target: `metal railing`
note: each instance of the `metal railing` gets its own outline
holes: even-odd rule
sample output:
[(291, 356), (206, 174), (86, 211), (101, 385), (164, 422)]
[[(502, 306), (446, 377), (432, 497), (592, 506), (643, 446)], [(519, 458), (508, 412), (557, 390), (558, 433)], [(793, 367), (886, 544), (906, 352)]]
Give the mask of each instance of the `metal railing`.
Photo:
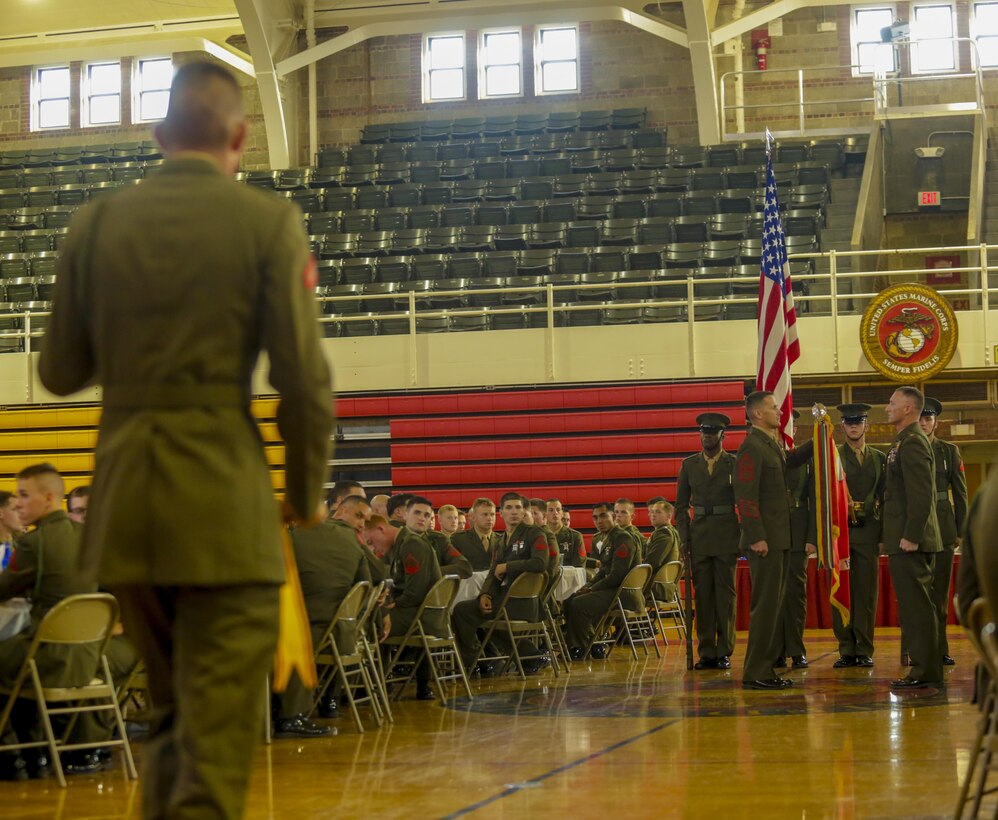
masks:
[[(463, 317), (544, 316), (543, 321), (529, 326), (548, 331), (550, 341), (555, 330), (570, 325), (569, 314), (585, 311), (615, 312), (640, 310), (652, 314), (657, 307), (676, 311), (670, 318), (650, 318), (647, 323), (685, 323), (691, 375), (695, 375), (697, 344), (695, 327), (708, 308), (716, 308), (712, 318), (723, 316), (734, 306), (740, 306), (739, 319), (748, 322), (758, 299), (752, 286), (758, 284), (760, 276), (729, 276), (722, 267), (691, 269), (671, 268), (650, 272), (646, 280), (591, 283), (547, 284), (499, 288), (428, 291), (402, 290), (394, 293), (339, 296), (319, 295), (324, 314), (318, 319), (322, 325), (405, 320), (410, 338), (420, 334), (419, 320)], [(881, 288), (873, 280), (912, 281), (941, 271), (916, 265), (889, 269), (883, 266), (889, 259), (930, 254), (966, 254), (972, 261), (962, 266), (946, 268), (947, 273), (966, 274), (967, 286), (935, 288), (944, 297), (967, 299), (969, 313), (979, 315), (983, 363), (994, 365), (989, 317), (992, 311), (990, 275), (998, 278), (998, 251), (998, 245), (974, 245), (852, 251), (832, 251), (789, 255), (790, 262), (827, 261), (828, 271), (793, 275), (799, 318), (822, 316), (832, 318), (830, 332), (836, 372), (840, 371), (840, 316), (860, 314)], [(20, 340), (7, 351), (34, 352), (43, 333), (37, 320), (47, 320), (48, 311), (12, 311), (2, 315), (20, 318), (23, 327), (0, 332), (0, 351), (6, 340)], [(497, 295), (501, 307), (464, 305), (453, 308), (436, 308), (423, 304), (430, 299), (483, 297)], [(615, 293), (613, 301), (564, 301), (558, 296), (609, 290)], [(627, 298), (642, 288), (650, 292), (684, 288), (682, 297)], [(743, 285), (744, 295), (704, 295), (704, 290), (732, 285)], [(389, 310), (336, 311), (336, 305), (388, 305)], [(856, 270), (841, 270), (842, 259), (851, 259)], [(415, 357), (415, 345), (410, 345), (411, 355)], [(527, 299), (509, 299), (517, 294)]]
[[(719, 108), (722, 140), (762, 135), (763, 129), (729, 130), (729, 116), (761, 109), (776, 110), (773, 121), (794, 120), (796, 129), (771, 128), (776, 137), (822, 133), (821, 125), (827, 125), (827, 120), (819, 115), (829, 107), (859, 106), (858, 110), (845, 112), (844, 116), (875, 118), (887, 118), (904, 106), (904, 91), (916, 89), (923, 84), (943, 81), (947, 83), (947, 94), (951, 96), (961, 80), (972, 80), (973, 91), (966, 100), (951, 100), (936, 107), (935, 113), (961, 113), (985, 110), (983, 80), (976, 41), (965, 36), (927, 41), (933, 44), (952, 42), (956, 66), (960, 65), (960, 50), (964, 43), (969, 49), (971, 70), (965, 73), (958, 70), (901, 74), (898, 70), (860, 73), (864, 67), (855, 64), (779, 69), (731, 71), (721, 74)], [(829, 81), (840, 87), (844, 82), (860, 89), (869, 88), (870, 95), (829, 99), (819, 97)], [(901, 41), (894, 44), (897, 50), (894, 64), (901, 65), (900, 54), (919, 47), (918, 41)], [(755, 104), (738, 100), (754, 91), (765, 91), (765, 99)], [(916, 107), (932, 114), (930, 106), (919, 103)], [(808, 124), (812, 116), (820, 124), (809, 129)], [(754, 78), (768, 82), (751, 83)]]

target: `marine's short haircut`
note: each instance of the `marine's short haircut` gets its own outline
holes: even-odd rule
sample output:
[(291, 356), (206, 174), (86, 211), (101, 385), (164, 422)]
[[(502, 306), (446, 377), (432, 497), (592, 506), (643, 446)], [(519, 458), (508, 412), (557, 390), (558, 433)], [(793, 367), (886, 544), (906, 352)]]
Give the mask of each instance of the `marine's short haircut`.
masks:
[(70, 490), (66, 497), (67, 504), (71, 503), (73, 499), (80, 498), (89, 498), (91, 491), (91, 487), (88, 485), (81, 485)]
[(667, 513), (671, 516), (675, 509), (674, 505), (667, 500), (661, 497), (657, 497), (657, 498), (648, 502), (648, 508), (655, 507), (660, 507)]
[(534, 508), (546, 513), (547, 503), (546, 501), (540, 498), (529, 498), (529, 507)]
[(373, 514), (365, 523), (365, 530), (373, 530), (380, 526), (394, 526), (387, 519), (377, 514)]
[(662, 502), (666, 500), (663, 496), (656, 496), (649, 499), (646, 503), (646, 507), (651, 507)]
[(614, 506), (619, 505), (624, 505), (629, 507), (632, 511), (636, 508), (634, 502), (629, 499), (625, 498), (619, 498), (614, 502)]
[(760, 390), (752, 392), (746, 396), (745, 403), (746, 415), (750, 418), (755, 410), (758, 409), (765, 398), (774, 395), (771, 391)]
[(601, 509), (607, 512), (612, 514), (613, 510), (613, 504), (606, 502), (599, 502), (593, 505), (592, 511), (595, 512)]
[(410, 502), (413, 497), (412, 494), (402, 493), (390, 497), (386, 505), (386, 510), (390, 518), (400, 507), (406, 507)]
[(480, 497), (475, 499), (469, 511), (469, 512), (484, 506), (490, 507), (495, 509), (496, 505), (493, 500), (485, 497)]
[(515, 492), (507, 492), (501, 497), (499, 506), (500, 508), (504, 507), (507, 501), (518, 500), (526, 505), (527, 501), (522, 494)]
[(231, 135), (232, 123), (243, 120), (242, 90), (234, 75), (226, 68), (216, 63), (205, 61), (197, 61), (182, 66), (176, 71), (171, 86), (167, 114), (160, 126), (160, 132), (167, 147), (177, 150), (217, 150), (226, 146)]
[(356, 481), (350, 480), (343, 480), (336, 482), (327, 494), (327, 504), (331, 507), (338, 503), (348, 496), (355, 495), (355, 490), (360, 489), (364, 489), (362, 484)]
[(8, 504), (10, 500), (16, 497), (14, 493), (9, 491), (0, 491), (0, 508), (4, 507)]
[(422, 496), (410, 495), (406, 507), (407, 509), (415, 505), (426, 505), (433, 509), (433, 503), (427, 498)]
[(442, 505), (437, 511), (439, 515), (440, 514), (454, 512), (460, 514), (464, 514), (455, 505), (449, 504)]
[(51, 489), (56, 492), (61, 497), (64, 492), (64, 483), (61, 475), (55, 467), (49, 463), (39, 463), (23, 468), (16, 476), (16, 480), (22, 480), (33, 479), (43, 483), (49, 484)]
[(370, 501), (363, 496), (357, 495), (348, 495), (340, 501), (338, 507), (357, 506), (366, 507), (370, 507)]
[(924, 394), (914, 386), (908, 385), (902, 385), (896, 388), (895, 392), (899, 392), (913, 400), (917, 412), (921, 413), (925, 404)]

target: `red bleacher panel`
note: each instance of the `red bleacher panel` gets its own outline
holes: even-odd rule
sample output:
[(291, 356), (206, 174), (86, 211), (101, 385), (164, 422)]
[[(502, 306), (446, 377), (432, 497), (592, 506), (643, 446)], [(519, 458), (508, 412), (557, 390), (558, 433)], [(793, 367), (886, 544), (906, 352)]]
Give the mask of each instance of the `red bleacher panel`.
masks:
[(743, 381), (639, 385), (592, 387), (435, 393), (416, 395), (406, 394), (366, 397), (343, 397), (337, 401), (337, 414), (341, 417), (391, 417), (421, 415), (456, 415), (476, 413), (499, 413), (597, 407), (625, 407), (649, 405), (701, 403), (711, 405), (742, 402), (744, 395)]
[[(616, 484), (601, 483), (568, 485), (560, 484), (526, 484), (517, 487), (517, 491), (528, 497), (557, 498), (566, 506), (583, 508), (572, 513), (584, 516), (576, 523), (581, 527), (591, 527), (591, 519), (586, 516), (585, 507), (604, 501), (612, 502), (621, 497), (627, 497), (642, 505), (645, 499), (660, 495), (671, 501), (675, 499), (675, 480), (663, 480), (656, 482), (632, 482)], [(488, 497), (497, 503), (504, 493), (510, 491), (508, 487), (482, 486), (472, 487), (424, 489), (417, 485), (396, 488), (398, 492), (411, 492), (428, 498), (437, 506), (449, 503), (467, 509), (478, 497)]]
[(546, 483), (551, 482), (675, 478), (681, 464), (681, 458), (641, 458), (641, 459), (499, 464), (452, 465), (423, 467), (393, 467), (392, 476), (393, 484), (400, 487), (474, 484), (487, 477), (497, 484)]
[[(509, 460), (652, 454), (687, 454), (701, 449), (699, 432), (676, 433), (534, 438), (527, 439), (521, 438), (502, 441), (491, 439), (451, 442), (402, 443), (391, 445), (391, 457), (393, 465), (433, 462), (459, 463), (468, 461)], [(746, 434), (742, 431), (736, 431), (726, 440), (729, 448), (737, 448)]]
[(392, 419), (390, 425), (392, 440), (455, 437), (487, 437), (503, 435), (525, 436), (575, 432), (592, 432), (636, 430), (667, 430), (679, 428), (695, 429), (695, 418), (703, 412), (725, 412), (732, 420), (734, 426), (745, 427), (744, 406), (719, 407), (715, 406), (645, 410), (614, 410), (574, 413), (549, 413), (512, 416), (455, 417), (440, 419)]

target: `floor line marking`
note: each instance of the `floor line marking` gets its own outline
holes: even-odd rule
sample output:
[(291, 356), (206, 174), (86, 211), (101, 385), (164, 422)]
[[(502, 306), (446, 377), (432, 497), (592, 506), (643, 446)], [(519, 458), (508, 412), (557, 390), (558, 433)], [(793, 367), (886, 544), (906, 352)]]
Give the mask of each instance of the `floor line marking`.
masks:
[(681, 722), (682, 718), (676, 718), (633, 736), (622, 740), (591, 753), (586, 756), (570, 762), (521, 783), (510, 786), (491, 796), (469, 805), (443, 817), (442, 820), (451, 820), (467, 815), (503, 798), (540, 784), (550, 778), (596, 759)]

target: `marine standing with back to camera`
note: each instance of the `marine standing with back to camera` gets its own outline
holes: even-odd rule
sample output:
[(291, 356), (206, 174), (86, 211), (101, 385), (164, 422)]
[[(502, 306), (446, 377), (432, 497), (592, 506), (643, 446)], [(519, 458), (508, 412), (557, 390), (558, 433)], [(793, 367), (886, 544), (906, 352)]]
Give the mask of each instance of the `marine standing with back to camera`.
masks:
[(104, 389), (94, 483), (83, 538), (83, 569), (118, 596), (129, 631), (145, 661), (155, 710), (144, 750), (143, 814), (147, 817), (240, 817), (264, 707), (264, 681), (272, 666), (278, 631), (278, 591), (284, 576), (279, 514), (259, 433), (250, 412), (251, 377), (262, 349), (269, 355), (269, 381), (280, 395), (276, 424), (285, 444), (285, 518), (316, 521), (327, 464), (332, 420), (330, 375), (320, 347), (314, 289), (315, 273), (299, 211), (291, 203), (233, 180), (248, 135), (240, 88), (232, 74), (216, 64), (201, 62), (181, 66), (173, 80), (167, 117), (155, 129), (167, 161), (140, 184), (110, 194), (76, 213), (60, 257), (52, 315), (38, 367), (43, 385), (57, 395), (67, 395), (97, 381)]

